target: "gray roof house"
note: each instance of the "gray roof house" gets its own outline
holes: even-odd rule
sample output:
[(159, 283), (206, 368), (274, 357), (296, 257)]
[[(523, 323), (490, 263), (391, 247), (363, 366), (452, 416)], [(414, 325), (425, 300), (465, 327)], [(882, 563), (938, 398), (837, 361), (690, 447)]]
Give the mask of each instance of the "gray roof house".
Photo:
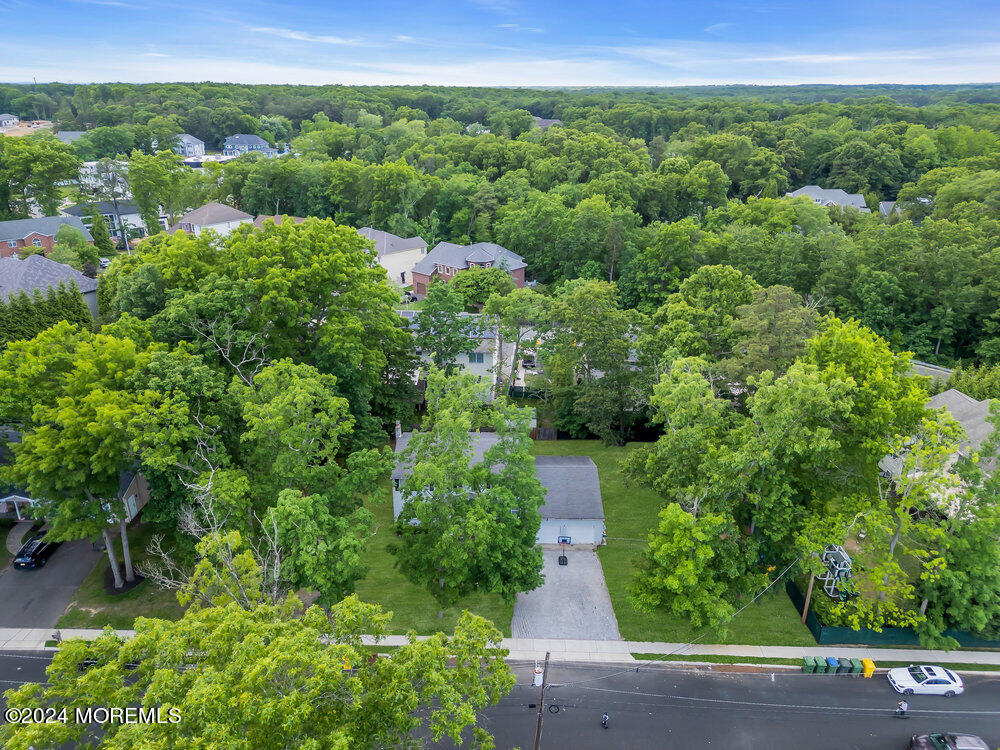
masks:
[(79, 217), (75, 216), (47, 216), (25, 219), (0, 221), (0, 257), (7, 257), (17, 253), (28, 246), (51, 248), (56, 234), (62, 225), (67, 224), (79, 230), (89, 243), (94, 239)]
[(417, 249), (427, 249), (427, 242), (420, 237), (416, 236), (408, 238), (403, 238), (388, 232), (367, 227), (358, 229), (358, 234), (374, 243), (376, 252), (379, 259), (386, 255)]
[(887, 218), (895, 212), (896, 201), (879, 201), (879, 211), (882, 216)]
[(416, 265), (427, 253), (427, 242), (418, 236), (404, 238), (388, 232), (368, 227), (364, 227), (358, 230), (359, 235), (373, 242), (379, 263), (385, 270), (390, 281), (405, 286), (413, 283), (413, 271)]
[[(565, 544), (597, 545), (602, 543), (605, 529), (603, 508), (598, 471), (592, 459), (586, 456), (535, 456), (535, 472), (546, 493), (545, 501), (540, 510), (542, 521), (536, 540), (540, 544)], [(394, 518), (399, 518), (404, 502), (402, 490), (411, 470), (399, 457), (412, 438), (413, 432), (399, 432), (396, 439), (395, 452), (397, 456), (396, 465), (392, 473)], [(471, 463), (481, 463), (485, 453), (499, 441), (495, 432), (473, 432)]]
[(245, 223), (252, 224), (254, 217), (249, 214), (227, 205), (216, 202), (210, 202), (181, 216), (173, 226), (168, 229), (169, 234), (180, 230), (196, 236), (200, 235), (202, 231), (211, 230), (221, 235), (228, 235), (238, 226)]
[(183, 133), (178, 136), (174, 151), (184, 157), (189, 158), (203, 156), (205, 155), (205, 145), (203, 141), (187, 133)]
[(17, 126), (20, 121), (17, 116), (7, 113), (0, 113), (0, 128)]
[(510, 273), (517, 287), (522, 288), (525, 284), (525, 270), (527, 265), (521, 256), (494, 243), (482, 242), (467, 246), (463, 246), (448, 242), (441, 242), (413, 266), (413, 293), (419, 296), (426, 295), (429, 282), (433, 276), (448, 282), (456, 273), (474, 267), (498, 267)]
[(57, 138), (64, 143), (70, 144), (82, 137), (86, 131), (64, 131), (62, 130), (55, 133)]
[(267, 156), (276, 156), (279, 152), (268, 144), (268, 142), (259, 136), (252, 134), (234, 134), (226, 138), (223, 145), (223, 155), (228, 156), (236, 156), (252, 152), (256, 153), (260, 153)]
[(112, 238), (121, 238), (123, 228), (119, 225), (119, 214), (122, 221), (126, 226), (130, 236), (137, 234), (143, 236), (147, 235), (147, 229), (137, 206), (131, 200), (118, 200), (117, 214), (113, 203), (104, 201), (93, 204), (76, 204), (60, 209), (62, 214), (79, 217), (89, 230), (91, 223), (90, 219), (92, 207), (96, 207), (97, 211), (104, 219)]
[(6, 300), (22, 291), (31, 295), (37, 290), (44, 294), (50, 289), (55, 288), (61, 283), (76, 283), (95, 320), (97, 316), (97, 280), (89, 278), (70, 266), (56, 262), (38, 254), (33, 254), (23, 260), (13, 257), (0, 259), (0, 298)]
[(805, 196), (811, 198), (815, 204), (826, 206), (839, 206), (843, 208), (854, 208), (863, 213), (869, 213), (864, 197), (859, 194), (850, 194), (841, 189), (825, 189), (816, 185), (808, 185), (786, 194), (787, 197), (798, 197)]
[(544, 130), (552, 126), (560, 126), (564, 123), (558, 119), (548, 119), (535, 116), (533, 117), (534, 123), (534, 127)]

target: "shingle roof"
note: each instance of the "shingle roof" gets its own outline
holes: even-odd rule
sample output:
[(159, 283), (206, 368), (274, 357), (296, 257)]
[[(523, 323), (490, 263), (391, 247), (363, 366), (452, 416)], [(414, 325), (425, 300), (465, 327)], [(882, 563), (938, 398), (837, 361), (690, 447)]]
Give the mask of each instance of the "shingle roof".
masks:
[(48, 216), (26, 219), (9, 220), (0, 222), (0, 241), (15, 240), (22, 240), (31, 234), (36, 233), (53, 238), (61, 225), (67, 224), (81, 231), (88, 241), (94, 240), (78, 216)]
[(14, 115), (7, 113), (0, 113), (0, 120), (7, 119), (19, 119)]
[(548, 119), (534, 116), (534, 126), (544, 130), (553, 125), (563, 125), (562, 121), (558, 119)]
[(70, 131), (59, 131), (54, 135), (61, 141), (68, 144), (73, 142), (84, 135), (86, 131)]
[(427, 243), (420, 237), (403, 238), (388, 232), (368, 227), (364, 227), (358, 230), (359, 235), (373, 241), (378, 258), (403, 251), (428, 247)]
[(968, 440), (963, 442), (960, 449), (962, 453), (975, 452), (992, 431), (992, 426), (988, 421), (990, 399), (979, 401), (953, 387), (930, 398), (926, 407), (930, 409), (946, 408), (954, 419), (960, 423), (968, 436)]
[(168, 230), (172, 232), (182, 224), (191, 224), (197, 226), (210, 226), (232, 221), (253, 220), (251, 215), (227, 205), (216, 202), (211, 202), (187, 213), (178, 219), (176, 224)]
[(486, 262), (493, 261), (497, 267), (501, 267), (511, 271), (526, 267), (526, 263), (522, 257), (494, 243), (478, 243), (468, 246), (463, 246), (447, 242), (441, 242), (415, 265), (413, 270), (419, 273), (430, 275), (434, 273), (436, 264), (462, 269), (468, 268), (468, 258), (472, 256), (483, 259), (474, 262)]
[(0, 259), (0, 298), (7, 299), (12, 295), (25, 291), (30, 295), (37, 289), (44, 294), (48, 289), (58, 287), (60, 282), (68, 284), (75, 282), (81, 293), (96, 292), (98, 281), (88, 277), (69, 266), (55, 262), (41, 255), (35, 254), (21, 260), (15, 257)]
[(224, 144), (227, 149), (235, 146), (256, 146), (269, 147), (268, 142), (259, 136), (251, 134), (234, 134), (226, 138)]
[(954, 370), (937, 365), (931, 364), (916, 360), (911, 360), (910, 374), (932, 378), (935, 381), (940, 381), (947, 380), (954, 371)]
[(203, 141), (192, 135), (185, 133), (183, 133), (178, 136), (178, 141), (182, 142), (189, 143), (204, 145)]
[[(91, 208), (94, 204), (76, 204), (65, 208), (61, 209), (64, 213), (78, 217), (90, 216)], [(122, 215), (138, 214), (139, 210), (135, 204), (130, 201), (119, 201), (118, 208)], [(100, 202), (96, 204), (98, 212), (102, 214), (114, 214), (115, 210), (114, 205), (109, 202)]]
[(815, 201), (825, 204), (830, 203), (844, 207), (853, 207), (862, 212), (868, 212), (864, 197), (859, 194), (850, 194), (840, 188), (826, 189), (816, 185), (808, 185), (791, 192), (785, 194), (789, 197), (807, 196)]
[(895, 201), (880, 201), (879, 204), (879, 210), (882, 215), (886, 217), (892, 214), (896, 203)]
[[(603, 519), (604, 515), (597, 467), (588, 456), (535, 456), (536, 475), (546, 490), (546, 498), (540, 512), (543, 519)], [(486, 451), (496, 445), (499, 439), (496, 433), (479, 432), (473, 434), (471, 464), (481, 463)], [(396, 441), (397, 462), (391, 477), (395, 479), (403, 479), (410, 474), (410, 468), (399, 461), (398, 456), (407, 446), (412, 436), (413, 432), (404, 432)]]

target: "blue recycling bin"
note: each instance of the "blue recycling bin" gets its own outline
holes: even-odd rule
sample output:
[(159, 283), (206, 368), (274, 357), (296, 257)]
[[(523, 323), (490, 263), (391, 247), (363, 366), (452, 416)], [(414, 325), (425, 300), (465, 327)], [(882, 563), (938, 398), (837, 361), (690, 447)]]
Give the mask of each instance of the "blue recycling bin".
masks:
[(840, 663), (838, 658), (832, 657), (826, 657), (827, 669), (827, 673), (833, 674), (837, 673), (840, 667)]

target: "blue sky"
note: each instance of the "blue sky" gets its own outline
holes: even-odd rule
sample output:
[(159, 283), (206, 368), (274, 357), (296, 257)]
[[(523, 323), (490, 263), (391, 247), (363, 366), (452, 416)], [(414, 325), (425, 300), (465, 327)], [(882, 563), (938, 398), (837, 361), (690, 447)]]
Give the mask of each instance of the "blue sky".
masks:
[(945, 2), (921, 0), (902, 2), (786, 0), (715, 0), (640, 2), (629, 0), (449, 0), (441, 2), (382, 0), (272, 2), (268, 0), (174, 0), (0, 0), (0, 80), (11, 81), (218, 81), (276, 83), (499, 85), (678, 85), (722, 83), (943, 83), (1000, 81), (1000, 3), (990, 0)]

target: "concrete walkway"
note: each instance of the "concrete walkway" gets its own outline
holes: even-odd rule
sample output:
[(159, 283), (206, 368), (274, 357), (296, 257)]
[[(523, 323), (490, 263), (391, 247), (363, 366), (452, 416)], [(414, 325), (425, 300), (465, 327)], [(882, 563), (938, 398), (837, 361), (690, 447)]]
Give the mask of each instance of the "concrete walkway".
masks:
[(562, 566), (558, 565), (558, 557), (564, 552), (558, 548), (543, 548), (545, 582), (533, 591), (517, 594), (511, 625), (512, 637), (522, 639), (566, 639), (596, 641), (621, 641), (618, 625), (599, 559), (592, 548), (572, 548), (564, 550), (569, 564)]
[(34, 521), (28, 520), (21, 521), (11, 528), (6, 539), (6, 547), (8, 552), (13, 555), (17, 553), (22, 545), (24, 538), (27, 533), (34, 525)]
[[(544, 659), (547, 651), (555, 661), (598, 662), (634, 662), (631, 653), (689, 655), (711, 655), (744, 656), (750, 658), (800, 658), (806, 655), (873, 659), (877, 666), (881, 660), (920, 663), (946, 663), (979, 664), (1000, 666), (1000, 651), (951, 651), (881, 648), (752, 646), (701, 644), (690, 646), (678, 643), (507, 638), (502, 641), (502, 646), (510, 651), (509, 658), (517, 660)], [(0, 628), (0, 650), (43, 650), (45, 642), (52, 639), (54, 629), (30, 629)], [(59, 632), (64, 640), (72, 638), (96, 638), (103, 631), (94, 629), (64, 629)], [(405, 636), (392, 635), (379, 642), (382, 646), (400, 646), (408, 642)], [(118, 635), (129, 638), (135, 631), (117, 630)], [(376, 642), (367, 636), (364, 641), (370, 645)]]

